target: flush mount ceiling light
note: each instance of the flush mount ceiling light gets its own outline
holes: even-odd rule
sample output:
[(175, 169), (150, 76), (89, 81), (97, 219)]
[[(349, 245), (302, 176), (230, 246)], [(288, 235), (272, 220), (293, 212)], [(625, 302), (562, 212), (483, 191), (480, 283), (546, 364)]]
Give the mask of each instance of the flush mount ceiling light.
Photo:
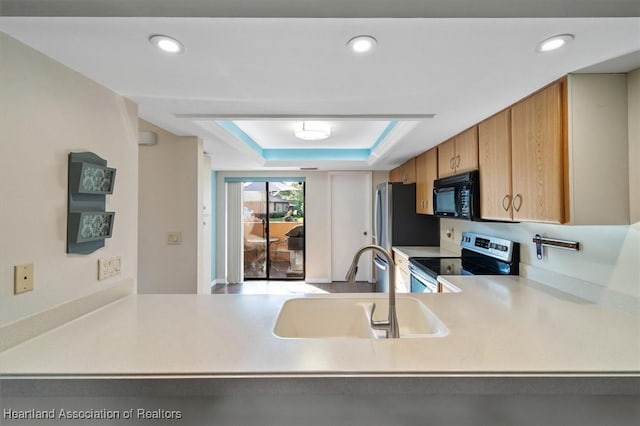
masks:
[(377, 40), (373, 37), (368, 35), (360, 35), (355, 37), (354, 37), (348, 41), (347, 46), (355, 53), (361, 54), (366, 53), (371, 51), (375, 48), (377, 44)]
[(168, 36), (162, 35), (153, 35), (149, 37), (149, 42), (151, 43), (161, 50), (165, 52), (175, 54), (180, 53), (184, 50), (184, 46), (177, 40)]
[(543, 53), (559, 49), (574, 39), (574, 35), (570, 34), (560, 34), (541, 41), (537, 46), (535, 51)]
[(296, 125), (294, 133), (297, 138), (304, 140), (320, 140), (325, 139), (329, 137), (331, 133), (331, 128), (327, 123), (310, 121), (304, 121)]

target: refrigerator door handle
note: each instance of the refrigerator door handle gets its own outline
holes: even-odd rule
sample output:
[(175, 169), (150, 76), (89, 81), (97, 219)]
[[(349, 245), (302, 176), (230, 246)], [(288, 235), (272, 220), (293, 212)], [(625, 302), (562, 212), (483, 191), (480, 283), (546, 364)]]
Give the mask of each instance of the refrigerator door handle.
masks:
[(387, 269), (387, 267), (386, 262), (384, 265), (376, 256), (374, 259), (375, 266), (384, 271), (388, 270)]
[(378, 222), (381, 220), (382, 198), (381, 190), (376, 188), (376, 200), (374, 212), (374, 238), (376, 239), (376, 243), (380, 245), (382, 228), (381, 223)]

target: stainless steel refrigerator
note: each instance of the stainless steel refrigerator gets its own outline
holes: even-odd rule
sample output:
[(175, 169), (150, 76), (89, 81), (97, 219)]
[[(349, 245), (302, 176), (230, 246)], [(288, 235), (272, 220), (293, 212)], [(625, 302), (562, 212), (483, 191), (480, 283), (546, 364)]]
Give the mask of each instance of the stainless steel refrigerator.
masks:
[[(391, 252), (393, 246), (439, 246), (439, 219), (429, 215), (416, 214), (416, 185), (386, 182), (377, 185), (375, 199), (374, 220), (375, 224), (374, 231), (375, 243)], [(387, 285), (388, 269), (395, 265), (388, 265), (385, 259), (376, 254), (373, 259), (376, 269), (376, 291), (381, 292), (388, 291)]]

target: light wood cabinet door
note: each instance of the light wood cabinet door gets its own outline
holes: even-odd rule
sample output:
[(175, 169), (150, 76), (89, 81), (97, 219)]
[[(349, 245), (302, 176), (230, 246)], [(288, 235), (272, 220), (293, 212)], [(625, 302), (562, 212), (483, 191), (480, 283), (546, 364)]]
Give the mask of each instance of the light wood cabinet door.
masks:
[(507, 109), (493, 116), (478, 125), (478, 141), (480, 184), (480, 198), (481, 218), (497, 220), (512, 220), (512, 179), (511, 154), (512, 150), (510, 109)]
[(454, 156), (455, 170), (456, 174), (478, 169), (478, 127), (476, 125), (454, 137), (455, 147), (455, 158)]
[(452, 138), (442, 143), (437, 147), (438, 165), (438, 177), (440, 178), (453, 175), (455, 174), (455, 140)]
[(415, 157), (408, 160), (408, 161), (403, 164), (404, 174), (402, 182), (405, 184), (409, 184), (416, 183), (416, 161)]
[(512, 143), (513, 220), (532, 221), (554, 223), (562, 223), (564, 219), (564, 173), (563, 90), (563, 82), (558, 82), (511, 107)]
[(438, 146), (438, 176), (440, 178), (478, 169), (478, 127), (475, 126), (467, 130), (444, 142)]
[(403, 166), (401, 165), (391, 170), (389, 174), (389, 181), (392, 182), (402, 182), (403, 180)]
[(419, 214), (433, 214), (433, 202), (432, 204), (433, 184), (434, 180), (438, 178), (438, 150), (434, 148), (416, 157), (416, 212)]
[(392, 182), (400, 182), (406, 184), (416, 183), (416, 159), (412, 158), (401, 165), (391, 170), (389, 176), (389, 180)]

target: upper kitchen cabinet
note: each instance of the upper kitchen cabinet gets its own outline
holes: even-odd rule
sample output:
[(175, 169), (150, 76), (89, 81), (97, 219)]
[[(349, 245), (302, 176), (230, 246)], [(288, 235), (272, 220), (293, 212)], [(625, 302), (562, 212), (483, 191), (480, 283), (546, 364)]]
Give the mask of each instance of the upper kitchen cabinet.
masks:
[(507, 109), (480, 123), (478, 127), (479, 147), (480, 192), (481, 198), (480, 206), (482, 218), (494, 220), (513, 220), (511, 204), (512, 200), (511, 137), (511, 110)]
[(419, 214), (433, 214), (433, 181), (438, 178), (438, 148), (433, 148), (416, 157), (416, 212)]
[(564, 94), (564, 80), (551, 85), (511, 107), (512, 162), (512, 188), (511, 209), (514, 220), (556, 223), (561, 223), (565, 221), (564, 197), (565, 166), (563, 150), (564, 142), (563, 112)]
[(478, 169), (478, 127), (475, 126), (467, 130), (444, 142), (438, 146), (438, 176), (440, 178)]
[(481, 194), (481, 217), (485, 219), (561, 223), (581, 225), (629, 224), (629, 197), (627, 99), (626, 75), (622, 74), (580, 74), (569, 76), (548, 86), (479, 124), (479, 159)]
[(404, 184), (409, 184), (416, 183), (416, 158), (412, 158), (407, 161), (401, 165), (390, 171), (389, 180), (392, 182), (401, 182)]

